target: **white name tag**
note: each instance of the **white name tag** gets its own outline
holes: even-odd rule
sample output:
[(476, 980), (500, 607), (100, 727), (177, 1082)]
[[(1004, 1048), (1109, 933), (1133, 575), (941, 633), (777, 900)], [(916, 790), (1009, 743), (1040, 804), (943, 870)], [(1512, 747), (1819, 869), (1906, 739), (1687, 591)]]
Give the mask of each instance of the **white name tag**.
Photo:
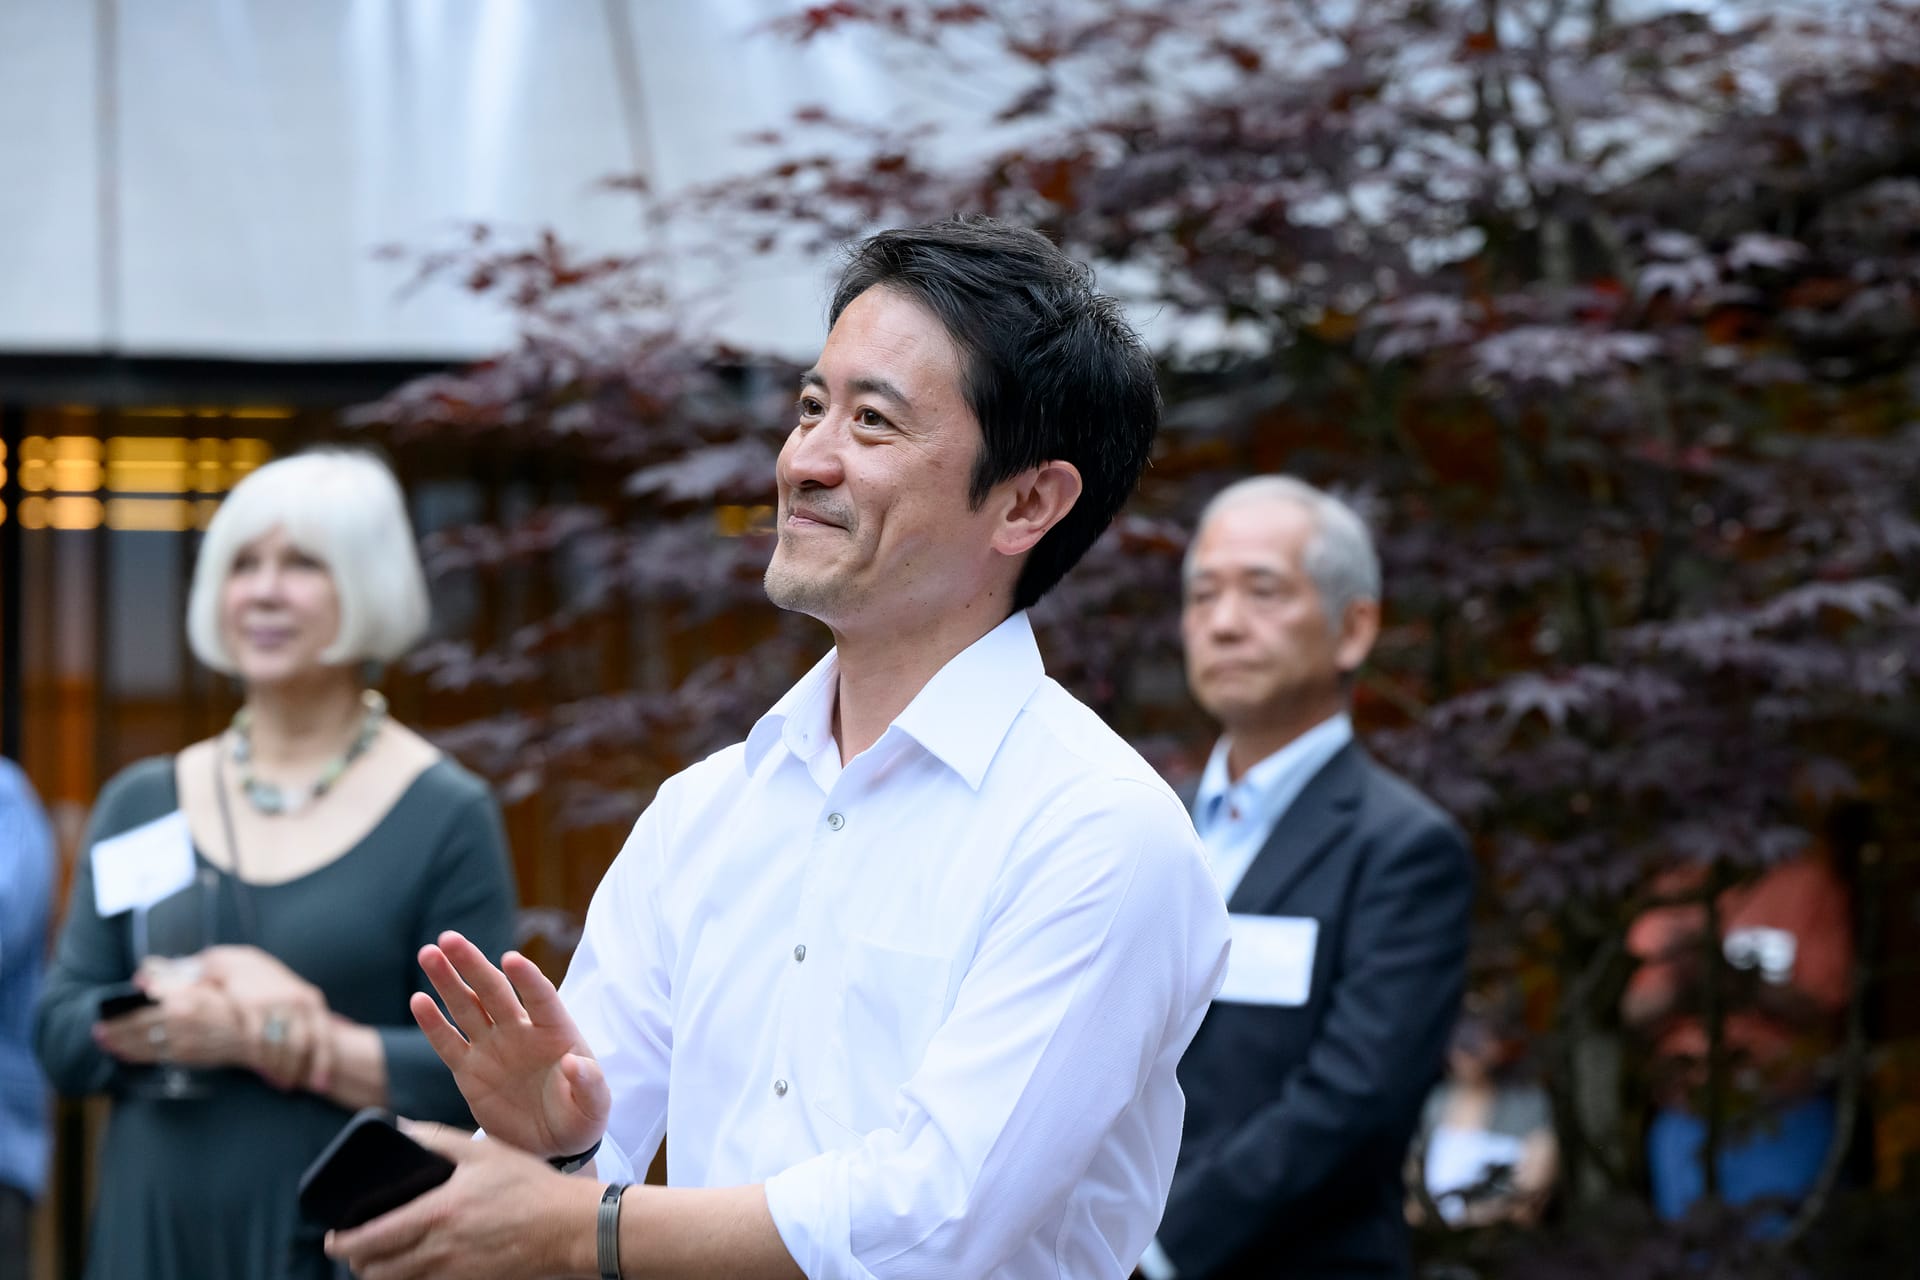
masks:
[(1756, 926), (1729, 931), (1723, 942), (1723, 954), (1730, 965), (1742, 969), (1759, 969), (1765, 981), (1775, 985), (1784, 984), (1792, 978), (1797, 956), (1797, 936), (1783, 929)]
[(163, 817), (94, 844), (91, 854), (95, 910), (103, 919), (131, 909), (148, 906), (188, 887), (193, 882), (195, 871), (192, 837), (185, 814), (177, 809)]
[(1236, 914), (1229, 916), (1231, 943), (1227, 973), (1216, 999), (1223, 1002), (1292, 1007), (1306, 1004), (1310, 994), (1319, 922), (1313, 918), (1281, 917)]

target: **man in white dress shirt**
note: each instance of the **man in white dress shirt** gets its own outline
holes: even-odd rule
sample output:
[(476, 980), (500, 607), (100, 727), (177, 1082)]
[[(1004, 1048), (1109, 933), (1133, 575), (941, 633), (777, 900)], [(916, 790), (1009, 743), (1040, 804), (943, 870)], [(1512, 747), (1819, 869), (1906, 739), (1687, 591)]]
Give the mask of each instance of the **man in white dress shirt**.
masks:
[[(422, 993), (413, 1007), (492, 1141), (412, 1126), (459, 1167), (443, 1187), (328, 1244), (369, 1280), (416, 1276), (1125, 1277), (1154, 1233), (1175, 1165), (1184, 1106), (1174, 1070), (1225, 970), (1226, 916), (1183, 806), (1138, 755), (1046, 675), (1024, 611), (1079, 559), (1124, 502), (1147, 458), (1160, 407), (1152, 359), (1084, 270), (1035, 233), (966, 219), (877, 235), (857, 247), (835, 293), (826, 348), (804, 380), (778, 468), (778, 543), (765, 579), (771, 600), (825, 622), (836, 646), (746, 737), (665, 783), (595, 894), (581, 944), (558, 994), (526, 958), (509, 953), (498, 971), (455, 934), (421, 953), (452, 1022)], [(667, 1135), (668, 1186), (626, 1187)], [(595, 1177), (562, 1177), (543, 1164), (583, 1161)]]

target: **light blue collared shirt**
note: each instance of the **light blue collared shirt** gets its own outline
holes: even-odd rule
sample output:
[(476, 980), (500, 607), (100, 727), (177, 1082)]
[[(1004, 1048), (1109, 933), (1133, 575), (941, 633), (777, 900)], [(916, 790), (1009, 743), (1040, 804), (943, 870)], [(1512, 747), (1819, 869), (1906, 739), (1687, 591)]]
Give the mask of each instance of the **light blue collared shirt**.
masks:
[(1228, 768), (1229, 739), (1223, 737), (1215, 747), (1200, 781), (1194, 808), (1194, 823), (1205, 847), (1209, 863), (1224, 899), (1230, 899), (1276, 824), (1316, 773), (1354, 738), (1349, 714), (1342, 712), (1328, 718), (1248, 769), (1237, 782), (1229, 783)]

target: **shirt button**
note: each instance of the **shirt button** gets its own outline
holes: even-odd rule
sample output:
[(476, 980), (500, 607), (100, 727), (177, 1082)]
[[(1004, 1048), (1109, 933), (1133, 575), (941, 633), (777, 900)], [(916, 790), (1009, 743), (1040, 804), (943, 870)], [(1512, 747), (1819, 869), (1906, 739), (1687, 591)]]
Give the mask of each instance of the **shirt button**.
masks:
[(803, 944), (799, 944), (794, 947), (793, 952), (793, 957), (796, 962), (803, 962), (807, 953), (807, 947)]
[(777, 1079), (773, 1085), (773, 1091), (777, 1097), (784, 1097), (789, 1090), (789, 1086), (786, 1080), (782, 1079)]
[(837, 812), (828, 814), (827, 823), (831, 830), (838, 831), (844, 827), (845, 823), (845, 819), (841, 813)]

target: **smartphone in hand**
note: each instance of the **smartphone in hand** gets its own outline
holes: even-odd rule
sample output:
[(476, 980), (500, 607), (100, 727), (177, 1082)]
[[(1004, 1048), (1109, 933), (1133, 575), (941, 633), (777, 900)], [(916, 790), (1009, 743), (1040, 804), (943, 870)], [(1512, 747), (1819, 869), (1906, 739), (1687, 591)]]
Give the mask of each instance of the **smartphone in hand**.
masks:
[(111, 1021), (158, 1003), (149, 993), (131, 981), (112, 984), (103, 990), (99, 1003), (98, 1018), (102, 1021)]
[(316, 1158), (300, 1178), (298, 1204), (304, 1216), (334, 1230), (357, 1226), (404, 1204), (445, 1181), (454, 1171), (453, 1163), (413, 1141), (399, 1130), (392, 1114), (372, 1106), (357, 1113)]

